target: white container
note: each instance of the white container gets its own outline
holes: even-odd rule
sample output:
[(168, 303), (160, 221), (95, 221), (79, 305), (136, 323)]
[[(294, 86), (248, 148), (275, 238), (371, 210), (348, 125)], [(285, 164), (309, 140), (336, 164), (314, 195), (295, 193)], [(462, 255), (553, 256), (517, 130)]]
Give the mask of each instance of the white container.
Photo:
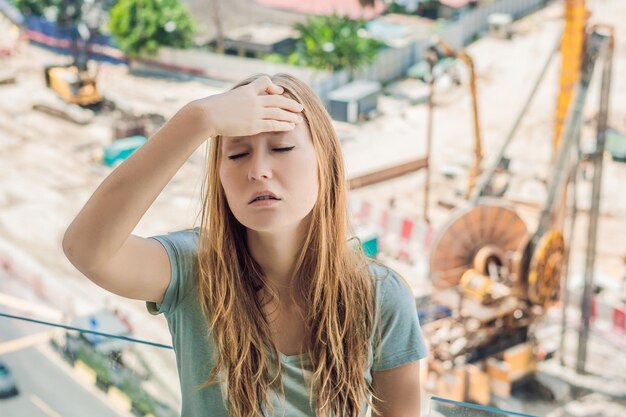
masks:
[(498, 13), (494, 13), (488, 16), (489, 34), (495, 38), (506, 39), (510, 39), (512, 32), (512, 22), (513, 20), (511, 14)]

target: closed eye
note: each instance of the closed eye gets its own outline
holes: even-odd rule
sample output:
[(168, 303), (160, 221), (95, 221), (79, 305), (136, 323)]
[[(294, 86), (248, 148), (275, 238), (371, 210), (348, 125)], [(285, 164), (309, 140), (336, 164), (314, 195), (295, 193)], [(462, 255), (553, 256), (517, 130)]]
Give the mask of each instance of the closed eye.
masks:
[(286, 152), (290, 151), (296, 147), (294, 146), (290, 146), (292, 147), (274, 148), (276, 149), (272, 149), (277, 152)]
[(237, 154), (229, 156), (228, 157), (229, 160), (234, 160), (242, 157), (248, 154), (246, 153), (239, 153), (241, 154)]
[[(290, 146), (292, 147), (274, 148), (273, 151), (282, 153), (284, 152), (288, 152), (294, 149), (296, 147), (294, 146)], [(229, 161), (230, 160), (235, 160), (245, 156), (249, 154), (246, 152), (247, 153), (242, 153), (228, 156)]]

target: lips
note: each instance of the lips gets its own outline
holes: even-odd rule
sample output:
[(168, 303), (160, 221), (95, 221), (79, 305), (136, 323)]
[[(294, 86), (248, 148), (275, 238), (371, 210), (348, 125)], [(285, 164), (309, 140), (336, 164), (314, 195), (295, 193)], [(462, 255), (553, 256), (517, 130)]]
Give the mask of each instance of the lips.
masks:
[(249, 204), (251, 204), (256, 201), (268, 199), (275, 200), (281, 200), (274, 193), (268, 190), (263, 190), (265, 191), (258, 192), (254, 194), (249, 202)]

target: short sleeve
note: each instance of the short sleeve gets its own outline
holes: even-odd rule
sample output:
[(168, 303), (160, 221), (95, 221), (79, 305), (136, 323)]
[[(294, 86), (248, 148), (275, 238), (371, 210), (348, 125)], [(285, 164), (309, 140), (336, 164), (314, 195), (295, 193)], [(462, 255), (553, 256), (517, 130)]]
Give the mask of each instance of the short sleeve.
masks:
[(146, 302), (146, 306), (149, 312), (154, 315), (162, 313), (167, 315), (175, 310), (178, 306), (197, 284), (198, 266), (198, 242), (199, 228), (179, 231), (165, 235), (153, 236), (149, 238), (156, 240), (163, 245), (168, 255), (171, 269), (171, 278), (162, 303)]
[(428, 354), (426, 345), (421, 330), (415, 302), (410, 289), (400, 276), (392, 270), (383, 266), (375, 265), (377, 280), (377, 299), (380, 325), (374, 346), (372, 371), (380, 371), (390, 369), (424, 358)]

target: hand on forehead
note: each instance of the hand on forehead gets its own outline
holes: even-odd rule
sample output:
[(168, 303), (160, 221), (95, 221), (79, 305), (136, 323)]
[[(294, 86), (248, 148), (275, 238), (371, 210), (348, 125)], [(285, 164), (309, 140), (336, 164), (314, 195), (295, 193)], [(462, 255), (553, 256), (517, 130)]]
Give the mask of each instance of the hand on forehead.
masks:
[[(262, 138), (279, 138), (289, 136), (293, 133), (297, 134), (301, 134), (300, 130), (304, 120), (301, 113), (303, 106), (292, 98), (290, 94), (284, 91), (280, 93), (270, 93), (265, 91), (258, 94), (261, 96), (265, 96), (263, 105), (260, 116), (263, 120), (270, 121), (276, 121), (292, 123), (294, 128), (285, 130), (281, 125), (279, 129), (274, 130), (270, 129), (252, 135), (238, 136), (223, 136), (224, 139), (223, 144), (231, 142), (236, 143), (242, 143), (249, 139)], [(242, 113), (242, 123), (246, 122)]]

